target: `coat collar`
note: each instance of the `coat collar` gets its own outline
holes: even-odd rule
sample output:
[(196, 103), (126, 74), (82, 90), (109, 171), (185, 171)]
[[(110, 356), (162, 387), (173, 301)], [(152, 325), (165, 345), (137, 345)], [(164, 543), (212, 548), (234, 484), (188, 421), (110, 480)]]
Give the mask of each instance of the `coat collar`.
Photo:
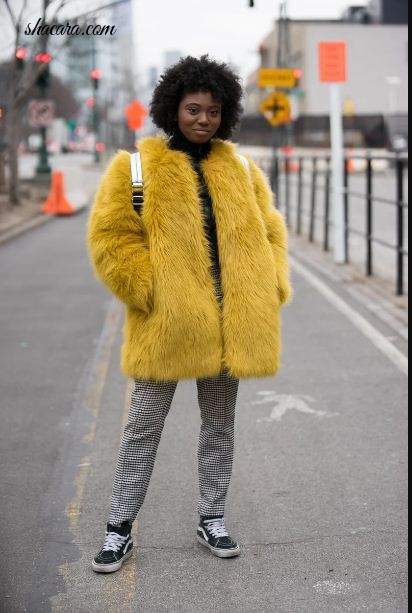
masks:
[[(168, 141), (162, 134), (154, 137), (146, 137), (140, 140), (138, 147), (141, 152), (155, 157), (159, 162), (159, 158), (163, 158), (166, 162), (171, 162), (175, 159), (185, 159), (190, 160), (190, 155), (178, 148), (177, 149), (173, 149), (168, 146)], [(221, 156), (235, 156), (235, 146), (231, 143), (227, 141), (223, 141), (218, 139), (213, 139), (210, 144), (210, 153), (207, 157), (208, 162), (214, 159), (217, 161), (221, 160)]]
[[(184, 152), (170, 149), (164, 136), (143, 138), (139, 143), (139, 149), (142, 155), (143, 177), (145, 188), (145, 205), (142, 210), (148, 209), (168, 217), (168, 211), (172, 211), (176, 222), (182, 215), (182, 223), (201, 225), (201, 214), (199, 205), (197, 176), (192, 166), (190, 155)], [(256, 223), (257, 209), (253, 204), (255, 196), (250, 174), (236, 155), (236, 149), (233, 143), (216, 139), (211, 142), (211, 151), (208, 157), (201, 161), (201, 168), (211, 196), (217, 224), (224, 232)], [(188, 217), (186, 223), (183, 217)]]

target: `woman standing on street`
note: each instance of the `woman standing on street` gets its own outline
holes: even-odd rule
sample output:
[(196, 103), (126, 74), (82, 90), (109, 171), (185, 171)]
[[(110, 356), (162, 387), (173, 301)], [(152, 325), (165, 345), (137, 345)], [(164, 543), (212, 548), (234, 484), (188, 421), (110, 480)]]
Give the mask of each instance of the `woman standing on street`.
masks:
[(130, 155), (124, 150), (115, 156), (100, 185), (89, 221), (88, 236), (89, 252), (97, 275), (127, 308), (121, 369), (135, 381), (128, 420), (120, 447), (105, 541), (92, 563), (95, 572), (115, 572), (132, 553), (131, 527), (141, 507), (148, 487), (163, 427), (179, 378), (196, 378), (201, 425), (198, 449), (199, 489), (197, 539), (215, 555), (224, 558), (239, 555), (240, 547), (229, 535), (224, 521), (224, 509), (232, 469), (235, 407), (239, 378), (273, 376), (278, 369), (280, 356), (280, 307), (290, 296), (288, 275), (286, 232), (283, 218), (272, 204), (272, 194), (262, 173), (253, 162), (238, 156), (234, 145), (227, 142), (240, 118), (242, 92), (238, 77), (229, 67), (204, 56), (184, 58), (165, 72), (155, 90), (151, 104), (152, 121), (167, 135), (142, 139), (138, 146), (142, 162), (144, 195), (140, 214), (132, 206)]

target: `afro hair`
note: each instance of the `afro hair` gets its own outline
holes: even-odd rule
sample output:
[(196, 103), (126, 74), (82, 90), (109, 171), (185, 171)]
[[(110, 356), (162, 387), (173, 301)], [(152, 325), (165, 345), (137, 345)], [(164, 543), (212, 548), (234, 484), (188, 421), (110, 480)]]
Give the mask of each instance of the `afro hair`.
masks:
[(214, 99), (222, 104), (222, 111), (221, 124), (215, 136), (224, 140), (229, 139), (238, 124), (242, 113), (241, 99), (243, 94), (239, 76), (225, 63), (219, 63), (214, 60), (210, 59), (208, 55), (204, 55), (199, 58), (190, 56), (183, 58), (164, 72), (155, 88), (150, 105), (150, 114), (155, 125), (163, 130), (168, 135), (172, 134), (176, 125), (176, 115), (180, 102), (185, 95), (199, 92), (210, 93)]

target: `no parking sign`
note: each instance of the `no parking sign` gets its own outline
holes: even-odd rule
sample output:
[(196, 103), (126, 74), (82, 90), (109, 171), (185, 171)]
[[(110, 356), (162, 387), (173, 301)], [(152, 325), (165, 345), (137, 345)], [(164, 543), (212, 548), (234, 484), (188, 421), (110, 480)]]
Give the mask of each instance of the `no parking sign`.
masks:
[(35, 127), (46, 127), (52, 124), (55, 114), (55, 108), (54, 101), (46, 99), (42, 100), (38, 99), (39, 100), (34, 100), (29, 103), (28, 114), (29, 124)]

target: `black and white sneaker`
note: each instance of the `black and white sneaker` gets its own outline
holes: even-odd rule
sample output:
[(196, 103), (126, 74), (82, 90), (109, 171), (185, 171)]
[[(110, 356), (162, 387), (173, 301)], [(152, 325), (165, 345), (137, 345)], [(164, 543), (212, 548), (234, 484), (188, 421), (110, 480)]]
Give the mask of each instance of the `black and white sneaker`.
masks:
[(216, 557), (226, 558), (238, 556), (240, 552), (240, 546), (230, 537), (226, 528), (224, 518), (223, 518), (201, 519), (197, 531), (197, 538), (198, 542), (207, 547)]
[(128, 522), (124, 522), (119, 526), (115, 526), (108, 524), (104, 544), (102, 548), (95, 557), (92, 563), (92, 567), (95, 572), (108, 573), (114, 572), (120, 569), (124, 561), (128, 559), (132, 554), (133, 543), (131, 536), (131, 524)]

